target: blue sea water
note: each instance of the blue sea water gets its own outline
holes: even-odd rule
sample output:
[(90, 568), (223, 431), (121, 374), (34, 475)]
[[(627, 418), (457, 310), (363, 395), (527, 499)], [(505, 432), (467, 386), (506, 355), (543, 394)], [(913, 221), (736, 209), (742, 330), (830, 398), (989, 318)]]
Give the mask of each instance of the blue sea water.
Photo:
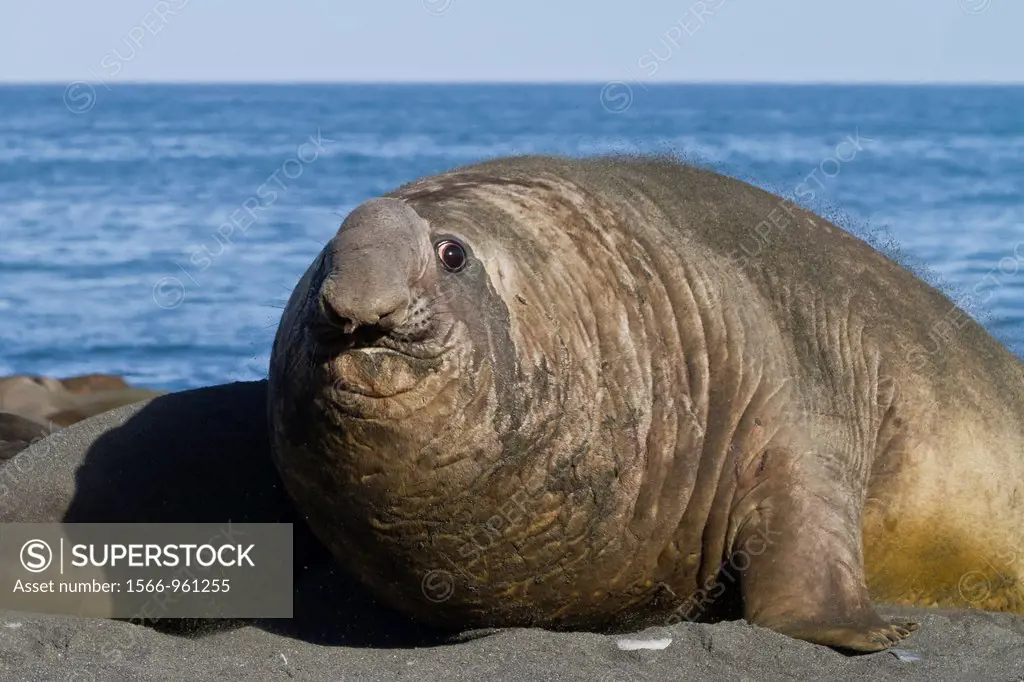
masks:
[(90, 372), (122, 373), (139, 385), (178, 389), (265, 376), (270, 345), (285, 298), (311, 260), (354, 205), (415, 178), (497, 155), (550, 152), (581, 156), (612, 152), (669, 152), (788, 196), (894, 252), (957, 297), (972, 294), (970, 312), (1019, 355), (1024, 356), (1024, 88), (832, 86), (619, 86), (604, 89), (599, 85), (466, 85), (122, 86), (92, 90), (49, 85), (0, 87), (0, 374), (27, 372), (61, 376)]

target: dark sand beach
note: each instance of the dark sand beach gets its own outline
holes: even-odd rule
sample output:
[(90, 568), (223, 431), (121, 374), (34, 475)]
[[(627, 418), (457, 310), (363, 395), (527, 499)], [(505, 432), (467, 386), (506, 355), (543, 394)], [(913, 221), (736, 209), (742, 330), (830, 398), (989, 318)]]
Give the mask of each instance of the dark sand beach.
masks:
[[(584, 681), (721, 679), (736, 680), (993, 680), (1009, 682), (1024, 679), (1024, 618), (982, 613), (961, 614), (918, 610), (882, 610), (885, 615), (900, 615), (920, 621), (922, 628), (896, 653), (921, 660), (902, 660), (892, 651), (853, 658), (737, 621), (713, 625), (689, 624), (645, 631), (640, 638), (672, 638), (664, 650), (621, 651), (616, 644), (620, 637), (583, 633), (552, 633), (539, 630), (509, 630), (464, 643), (420, 648), (355, 647), (319, 645), (280, 636), (252, 627), (187, 639), (122, 622), (57, 618), (8, 613), (0, 614), (0, 675), (9, 680), (53, 681), (192, 680), (519, 680)], [(121, 651), (123, 657), (114, 661), (102, 651)]]
[(10, 460), (0, 472), (0, 503), (3, 522), (91, 521), (286, 522), (295, 523), (295, 586), (294, 619), (273, 621), (184, 623), (168, 620), (151, 627), (128, 622), (8, 612), (0, 613), (0, 678), (14, 680), (502, 680), (823, 679), (1024, 680), (1024, 618), (1001, 614), (882, 607), (883, 615), (919, 621), (922, 628), (895, 650), (863, 656), (848, 656), (738, 621), (713, 624), (682, 623), (622, 636), (520, 629), (463, 635), (426, 631), (380, 605), (344, 577), (295, 514), (280, 485), (269, 455), (264, 412), (265, 383), (252, 381), (168, 395), (91, 418), (40, 441)]

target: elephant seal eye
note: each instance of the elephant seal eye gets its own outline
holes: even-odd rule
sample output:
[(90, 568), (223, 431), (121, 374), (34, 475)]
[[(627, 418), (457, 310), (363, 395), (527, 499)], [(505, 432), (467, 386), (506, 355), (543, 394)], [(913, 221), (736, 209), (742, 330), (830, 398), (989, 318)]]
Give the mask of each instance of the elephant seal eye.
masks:
[(439, 260), (445, 269), (451, 272), (457, 272), (461, 270), (465, 267), (467, 260), (466, 253), (464, 247), (456, 241), (450, 240), (441, 240), (436, 246), (436, 253)]

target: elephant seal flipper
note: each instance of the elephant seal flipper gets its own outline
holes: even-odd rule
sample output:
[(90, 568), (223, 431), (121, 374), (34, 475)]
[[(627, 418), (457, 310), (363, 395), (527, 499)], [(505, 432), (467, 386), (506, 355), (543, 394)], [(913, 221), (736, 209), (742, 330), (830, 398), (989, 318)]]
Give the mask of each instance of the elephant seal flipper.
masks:
[(888, 623), (872, 612), (859, 622), (841, 623), (794, 622), (775, 626), (771, 629), (794, 638), (835, 648), (864, 653), (868, 653), (882, 651), (901, 641), (920, 627), (914, 622), (904, 622)]
[[(914, 622), (885, 622), (872, 606), (864, 575), (859, 528), (847, 522), (851, 515), (856, 516), (858, 495), (850, 481), (835, 475), (836, 469), (819, 465), (829, 460), (827, 442), (809, 443), (811, 455), (795, 460), (792, 454), (801, 450), (771, 442), (757, 465), (757, 477), (765, 489), (757, 492), (761, 501), (756, 513), (738, 533), (736, 543), (745, 569), (740, 580), (744, 601), (744, 618), (753, 623), (808, 642), (859, 652), (879, 651), (888, 648), (919, 628)], [(821, 561), (822, 556), (830, 557), (826, 564)]]

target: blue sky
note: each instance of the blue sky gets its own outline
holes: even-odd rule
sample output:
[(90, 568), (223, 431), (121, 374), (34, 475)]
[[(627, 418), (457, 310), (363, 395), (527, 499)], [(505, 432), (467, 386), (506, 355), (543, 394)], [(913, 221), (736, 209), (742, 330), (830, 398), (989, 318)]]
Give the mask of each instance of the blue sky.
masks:
[(366, 81), (598, 81), (638, 79), (648, 82), (688, 81), (879, 82), (1024, 82), (1024, 2), (1020, 0), (635, 0), (362, 0), (98, 0), (33, 0), (6, 3), (0, 29), (0, 81)]

